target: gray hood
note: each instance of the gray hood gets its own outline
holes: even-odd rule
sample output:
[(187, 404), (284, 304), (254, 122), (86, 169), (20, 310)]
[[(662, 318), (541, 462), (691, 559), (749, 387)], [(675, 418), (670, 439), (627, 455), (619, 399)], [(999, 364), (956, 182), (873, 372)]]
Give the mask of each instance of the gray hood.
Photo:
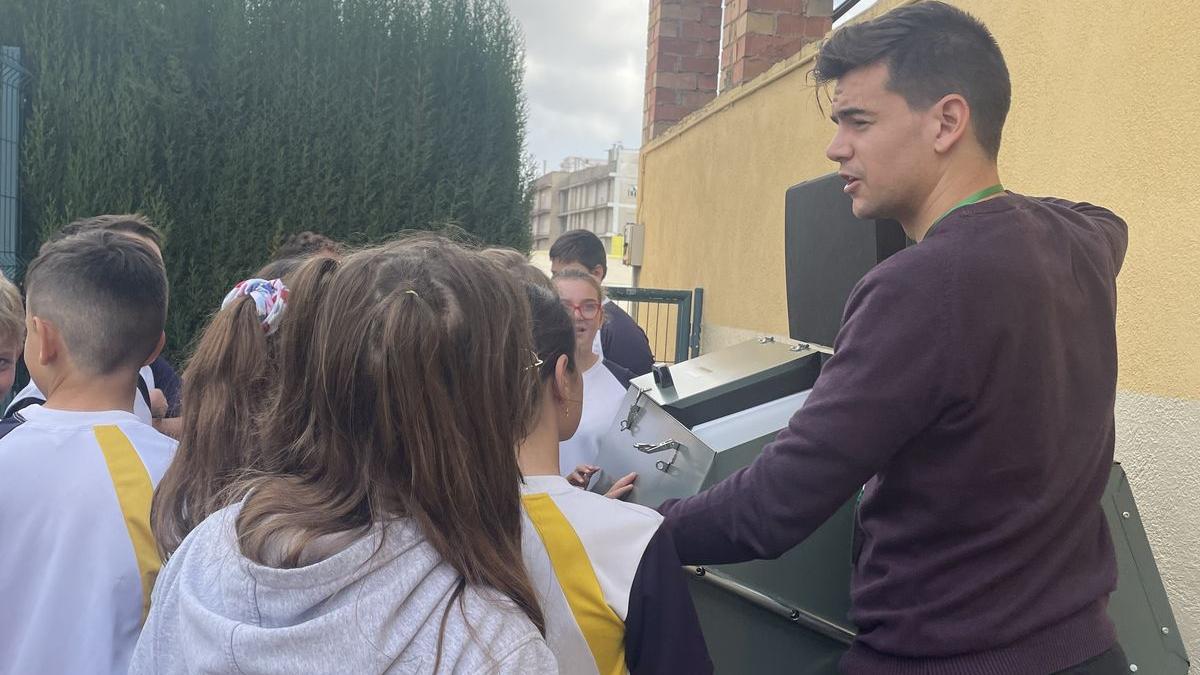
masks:
[[(216, 513), (190, 534), (163, 570), (156, 584), (151, 613), (134, 655), (131, 673), (237, 672), (248, 673), (332, 673), (433, 672), (441, 621), (459, 578), (453, 568), (444, 563), (411, 520), (398, 520), (375, 528), (324, 559), (301, 568), (279, 569), (258, 565), (240, 555), (233, 528), (237, 505)], [(511, 601), (492, 590), (468, 587), (464, 594), (465, 610), (453, 605), (446, 624), (440, 672), (556, 672), (554, 661), (537, 630)]]

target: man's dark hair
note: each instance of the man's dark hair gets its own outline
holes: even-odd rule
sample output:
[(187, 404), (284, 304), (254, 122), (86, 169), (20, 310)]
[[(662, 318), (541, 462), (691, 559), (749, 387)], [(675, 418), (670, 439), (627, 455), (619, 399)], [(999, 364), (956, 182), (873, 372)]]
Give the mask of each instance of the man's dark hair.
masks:
[(162, 261), (145, 242), (107, 229), (90, 229), (75, 235), (47, 243), (28, 269), (25, 280), (29, 315), (50, 321), (61, 334), (72, 359), (79, 368), (94, 375), (109, 375), (123, 367), (136, 369), (144, 365), (157, 346), (164, 329), (168, 298), (167, 281)]
[(339, 243), (324, 235), (310, 231), (304, 231), (289, 236), (274, 253), (273, 259), (292, 258), (305, 258), (320, 253), (326, 253), (336, 255), (341, 254), (341, 247)]
[(147, 217), (141, 214), (107, 214), (76, 220), (64, 226), (52, 236), (49, 242), (57, 241), (84, 232), (94, 230), (106, 230), (135, 235), (151, 241), (161, 250), (164, 239), (162, 234)]
[(822, 84), (841, 78), (850, 71), (879, 62), (887, 63), (889, 76), (888, 89), (902, 96), (913, 109), (926, 109), (946, 95), (954, 93), (962, 95), (969, 105), (976, 135), (981, 145), (993, 160), (998, 156), (1003, 128), (1011, 100), (1011, 84), (1008, 70), (997, 42), (983, 23), (960, 9), (938, 1), (926, 1), (893, 10), (873, 20), (846, 26), (834, 32), (821, 48), (814, 71), (816, 82)]
[(603, 243), (595, 234), (587, 230), (570, 230), (559, 236), (548, 252), (552, 261), (558, 261), (564, 264), (579, 263), (585, 266), (589, 272), (597, 266), (601, 267), (605, 275), (607, 274), (607, 253)]

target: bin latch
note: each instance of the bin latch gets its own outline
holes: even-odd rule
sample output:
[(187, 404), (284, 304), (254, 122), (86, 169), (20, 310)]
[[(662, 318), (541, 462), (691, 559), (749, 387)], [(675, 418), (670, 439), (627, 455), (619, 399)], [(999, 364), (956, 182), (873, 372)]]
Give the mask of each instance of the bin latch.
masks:
[(672, 439), (667, 440), (656, 444), (648, 443), (635, 443), (634, 448), (643, 453), (647, 454), (651, 454), (668, 451), (674, 451), (669, 461), (656, 461), (655, 468), (665, 473), (669, 473), (669, 470), (678, 456), (678, 453), (681, 446), (679, 442)]

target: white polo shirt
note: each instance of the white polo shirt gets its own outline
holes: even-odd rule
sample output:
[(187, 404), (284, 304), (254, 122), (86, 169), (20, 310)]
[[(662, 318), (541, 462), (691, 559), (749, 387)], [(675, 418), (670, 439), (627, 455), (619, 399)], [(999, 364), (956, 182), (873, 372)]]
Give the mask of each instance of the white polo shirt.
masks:
[(647, 545), (663, 519), (658, 513), (642, 506), (608, 498), (572, 486), (561, 476), (526, 476), (522, 488), (525, 516), (523, 527), (523, 555), (546, 619), (546, 640), (559, 663), (561, 673), (573, 675), (610, 674), (626, 672), (624, 651), (625, 625), (633, 583)]
[(0, 563), (0, 669), (15, 673), (126, 673), (141, 627), (159, 562), (148, 524), (151, 494), (170, 461), (177, 443), (125, 411), (71, 412), (30, 405), (0, 427)]
[(608, 433), (617, 415), (626, 391), (601, 359), (597, 359), (594, 365), (583, 373), (583, 408), (579, 427), (571, 438), (560, 443), (560, 473), (566, 477), (580, 464), (593, 464), (596, 460), (602, 438)]
[[(27, 385), (15, 395), (4, 413), (4, 417), (9, 417), (14, 407), (29, 399), (34, 399), (40, 402), (44, 402), (46, 397), (31, 379)], [(133, 403), (134, 414), (146, 424), (152, 424), (152, 414), (148, 402), (139, 391), (135, 391)], [(151, 366), (144, 366), (139, 371), (139, 376), (146, 387), (147, 393), (155, 388), (155, 380)]]

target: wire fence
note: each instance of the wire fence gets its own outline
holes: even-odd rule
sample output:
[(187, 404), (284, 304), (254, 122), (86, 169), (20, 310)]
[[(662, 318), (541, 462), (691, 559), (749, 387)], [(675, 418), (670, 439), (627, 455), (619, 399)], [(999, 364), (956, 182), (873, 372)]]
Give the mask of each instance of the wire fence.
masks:
[(611, 287), (606, 289), (606, 296), (627, 312), (646, 334), (657, 362), (677, 363), (699, 355), (700, 335), (703, 301), (703, 289), (697, 288), (690, 291), (641, 288)]

